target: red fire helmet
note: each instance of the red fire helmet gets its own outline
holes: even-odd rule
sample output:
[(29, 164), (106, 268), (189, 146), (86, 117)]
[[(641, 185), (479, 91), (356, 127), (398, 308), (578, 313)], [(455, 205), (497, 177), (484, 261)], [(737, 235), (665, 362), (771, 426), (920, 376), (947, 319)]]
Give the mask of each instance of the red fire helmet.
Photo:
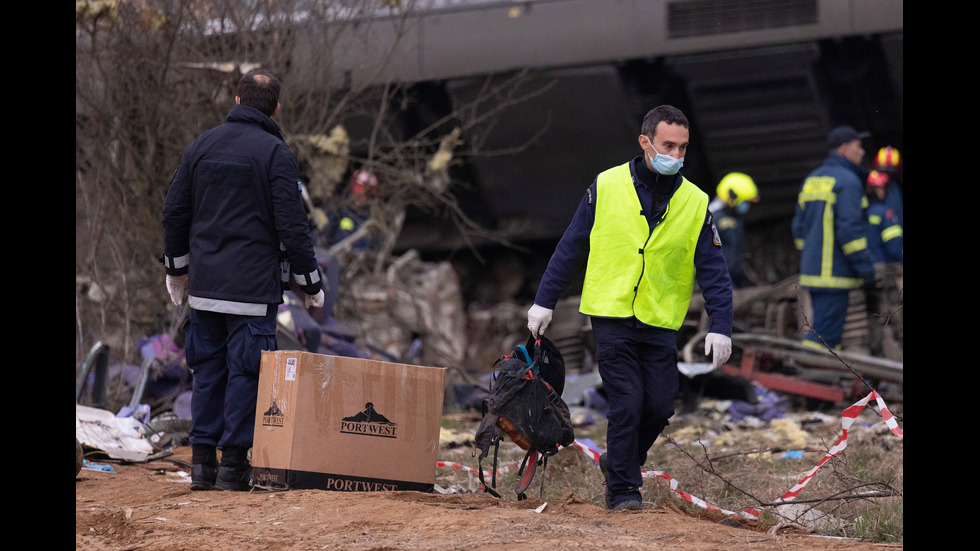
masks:
[(876, 170), (872, 170), (869, 174), (867, 180), (867, 187), (886, 186), (890, 180), (888, 174)]
[(366, 194), (373, 197), (377, 194), (378, 188), (378, 180), (375, 174), (366, 170), (356, 170), (351, 177), (351, 192), (354, 194)]

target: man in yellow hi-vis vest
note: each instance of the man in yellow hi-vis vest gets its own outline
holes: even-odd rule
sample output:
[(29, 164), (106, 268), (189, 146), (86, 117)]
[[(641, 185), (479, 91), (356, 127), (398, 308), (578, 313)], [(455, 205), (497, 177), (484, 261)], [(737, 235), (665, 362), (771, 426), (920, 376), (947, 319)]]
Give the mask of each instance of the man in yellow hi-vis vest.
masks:
[(687, 314), (695, 283), (700, 287), (710, 321), (704, 349), (717, 369), (731, 355), (732, 287), (719, 239), (708, 208), (709, 197), (679, 173), (690, 140), (689, 123), (682, 111), (664, 104), (649, 111), (644, 118), (638, 140), (643, 155), (600, 173), (592, 183), (550, 260), (528, 314), (528, 327), (534, 336), (544, 334), (557, 301), (583, 267), (585, 271), (580, 311), (590, 316), (597, 347), (596, 361), (609, 404), (606, 453), (599, 460), (606, 482), (606, 507), (613, 510), (642, 508), (642, 468), (649, 450), (672, 416), (679, 383), (676, 334)]

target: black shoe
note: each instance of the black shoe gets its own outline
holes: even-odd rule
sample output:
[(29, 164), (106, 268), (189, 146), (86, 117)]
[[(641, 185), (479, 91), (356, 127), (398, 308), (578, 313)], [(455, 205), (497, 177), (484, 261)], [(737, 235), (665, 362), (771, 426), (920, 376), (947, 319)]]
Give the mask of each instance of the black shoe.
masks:
[(209, 464), (197, 463), (192, 465), (191, 488), (192, 491), (205, 491), (212, 490), (215, 485), (218, 473), (218, 468), (217, 464), (211, 465)]
[(608, 472), (607, 457), (606, 453), (602, 453), (599, 458), (599, 467), (604, 479), (603, 483), (606, 487), (605, 494), (605, 504), (607, 509), (613, 509), (613, 505), (611, 503), (613, 496), (608, 487)]
[(216, 489), (228, 491), (248, 491), (251, 487), (250, 481), (251, 473), (251, 468), (248, 464), (236, 466), (222, 466), (218, 468), (215, 486)]
[[(606, 453), (602, 453), (599, 458), (599, 466), (604, 478), (603, 484), (607, 486), (605, 493), (605, 504), (607, 509), (612, 510), (638, 510), (642, 508), (642, 502), (640, 498), (630, 495), (617, 501), (615, 496), (608, 487), (608, 470), (607, 457)], [(635, 491), (635, 489), (630, 490)]]
[(212, 490), (216, 480), (218, 468), (218, 462), (215, 446), (207, 444), (197, 443), (192, 444), (192, 462), (191, 491), (203, 491)]
[(641, 500), (634, 498), (628, 498), (621, 501), (612, 507), (610, 508), (613, 510), (639, 510), (642, 508), (642, 504)]

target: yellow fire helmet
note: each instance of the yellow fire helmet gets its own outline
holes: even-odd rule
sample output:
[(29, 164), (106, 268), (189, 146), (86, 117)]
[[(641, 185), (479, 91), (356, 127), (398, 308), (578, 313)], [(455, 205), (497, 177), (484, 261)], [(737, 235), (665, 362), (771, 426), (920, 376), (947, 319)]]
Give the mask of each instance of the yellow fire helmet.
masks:
[(873, 169), (887, 171), (896, 171), (899, 167), (901, 163), (901, 158), (899, 150), (891, 146), (886, 146), (879, 150), (874, 158), (873, 165)]
[(717, 195), (731, 207), (735, 207), (744, 202), (757, 202), (759, 199), (758, 189), (752, 178), (743, 173), (737, 172), (732, 172), (723, 177), (719, 183), (717, 189)]

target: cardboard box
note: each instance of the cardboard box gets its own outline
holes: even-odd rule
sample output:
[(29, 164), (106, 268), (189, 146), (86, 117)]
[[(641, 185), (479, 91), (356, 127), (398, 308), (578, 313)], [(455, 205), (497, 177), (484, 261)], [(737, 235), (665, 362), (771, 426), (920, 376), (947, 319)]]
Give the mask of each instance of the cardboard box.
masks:
[(258, 393), (252, 460), (252, 482), (255, 486), (279, 489), (317, 489), (346, 491), (433, 490), (444, 396), (445, 369), (318, 354), (293, 350), (263, 352)]

